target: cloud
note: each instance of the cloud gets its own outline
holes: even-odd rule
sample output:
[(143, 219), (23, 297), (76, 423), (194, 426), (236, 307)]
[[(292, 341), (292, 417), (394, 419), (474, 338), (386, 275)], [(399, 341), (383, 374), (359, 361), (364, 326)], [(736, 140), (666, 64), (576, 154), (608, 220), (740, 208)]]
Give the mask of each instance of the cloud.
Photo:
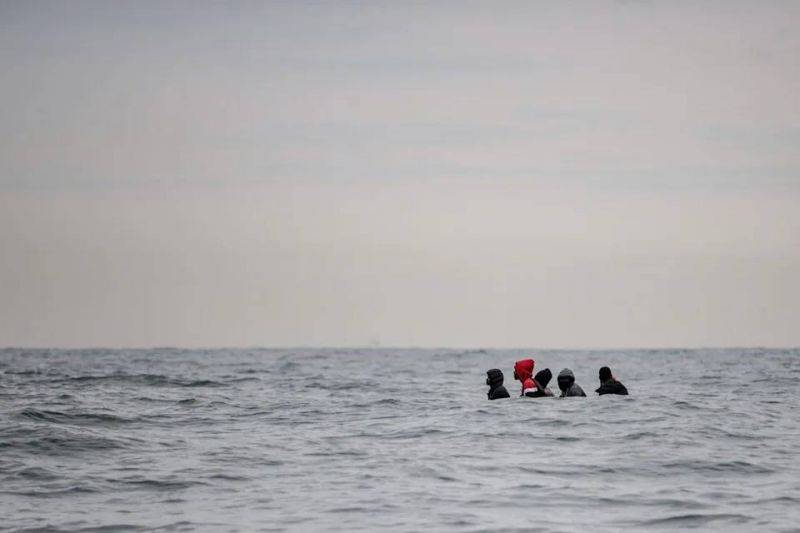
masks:
[(43, 3), (5, 2), (0, 7), (0, 67), (7, 74), (0, 88), (0, 243), (2, 247), (0, 344), (135, 345), (160, 344), (364, 344), (375, 338), (393, 344), (602, 346), (701, 344), (796, 344), (798, 234), (800, 80), (797, 2), (672, 5), (655, 3), (489, 4), (303, 3)]

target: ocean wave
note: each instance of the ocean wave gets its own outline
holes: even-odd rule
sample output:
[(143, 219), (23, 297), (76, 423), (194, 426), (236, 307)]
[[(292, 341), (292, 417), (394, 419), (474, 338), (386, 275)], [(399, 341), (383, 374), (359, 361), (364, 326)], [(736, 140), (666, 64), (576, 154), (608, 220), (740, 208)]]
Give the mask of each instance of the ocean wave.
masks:
[(753, 518), (745, 515), (733, 513), (712, 513), (706, 514), (690, 513), (688, 514), (678, 514), (639, 522), (639, 526), (648, 527), (663, 526), (680, 527), (684, 528), (689, 527), (694, 528), (708, 525), (713, 522), (723, 521), (738, 525), (747, 523), (753, 521)]
[(97, 526), (77, 527), (71, 524), (70, 527), (62, 528), (55, 526), (34, 527), (17, 530), (17, 533), (107, 533), (130, 532), (154, 531), (154, 529), (148, 527), (130, 524), (113, 524)]
[(70, 377), (66, 379), (53, 380), (60, 382), (91, 383), (116, 382), (120, 382), (124, 384), (130, 384), (157, 387), (221, 387), (226, 386), (225, 383), (209, 379), (199, 379), (179, 378), (158, 374), (106, 374), (104, 375), (83, 375)]
[(23, 451), (35, 455), (39, 454), (56, 455), (67, 453), (73, 453), (105, 451), (128, 448), (133, 444), (133, 440), (105, 437), (89, 434), (41, 434), (37, 436), (35, 432), (27, 431), (20, 431), (18, 437), (0, 435), (0, 449), (5, 449), (11, 451)]
[(177, 399), (173, 398), (158, 398), (147, 396), (138, 396), (132, 399), (138, 402), (168, 405), (194, 405), (200, 403), (200, 400), (194, 397)]
[(375, 390), (379, 384), (372, 380), (337, 381), (331, 381), (319, 378), (321, 379), (311, 381), (307, 386), (310, 388), (339, 391), (360, 390)]
[(258, 377), (227, 377), (223, 379), (225, 384), (233, 384), (247, 382), (259, 382), (263, 380)]
[(728, 461), (692, 460), (683, 460), (681, 461), (673, 461), (661, 464), (661, 468), (684, 470), (699, 473), (703, 472), (710, 473), (731, 473), (754, 474), (766, 474), (774, 472), (775, 470), (758, 464), (740, 460)]
[(179, 405), (195, 405), (199, 403), (199, 401), (195, 398), (189, 398), (185, 399), (179, 400), (176, 403)]
[(14, 471), (8, 471), (5, 477), (12, 478), (19, 478), (40, 481), (48, 481), (58, 479), (60, 476), (53, 471), (42, 467), (27, 467)]
[(38, 367), (34, 369), (30, 369), (14, 370), (15, 369), (8, 370), (4, 370), (4, 374), (10, 375), (23, 376), (27, 376), (49, 374), (46, 370), (39, 369)]
[(18, 417), (38, 421), (60, 424), (95, 424), (104, 425), (127, 424), (141, 421), (141, 419), (132, 419), (110, 414), (86, 412), (70, 413), (48, 410), (41, 410), (33, 408), (25, 408), (18, 413)]
[(395, 398), (381, 398), (366, 402), (356, 402), (348, 405), (348, 408), (353, 409), (366, 409), (374, 407), (389, 406), (398, 406), (403, 402), (399, 399)]
[(0, 493), (10, 495), (22, 496), (34, 498), (58, 498), (78, 494), (88, 494), (97, 493), (102, 492), (96, 488), (80, 485), (75, 485), (67, 487), (51, 489), (51, 490), (44, 489), (28, 490), (0, 490)]
[(207, 482), (200, 480), (168, 480), (148, 478), (142, 479), (112, 479), (107, 481), (113, 485), (144, 490), (148, 490), (167, 491), (187, 489), (192, 487), (208, 485)]

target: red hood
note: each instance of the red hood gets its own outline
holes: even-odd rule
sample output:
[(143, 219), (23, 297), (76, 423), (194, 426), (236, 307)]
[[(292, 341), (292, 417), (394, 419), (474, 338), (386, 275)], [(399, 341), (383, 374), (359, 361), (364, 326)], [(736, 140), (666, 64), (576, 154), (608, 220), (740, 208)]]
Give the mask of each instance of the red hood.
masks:
[(516, 379), (524, 383), (528, 379), (532, 377), (535, 364), (534, 359), (524, 359), (515, 362), (514, 369), (515, 380)]

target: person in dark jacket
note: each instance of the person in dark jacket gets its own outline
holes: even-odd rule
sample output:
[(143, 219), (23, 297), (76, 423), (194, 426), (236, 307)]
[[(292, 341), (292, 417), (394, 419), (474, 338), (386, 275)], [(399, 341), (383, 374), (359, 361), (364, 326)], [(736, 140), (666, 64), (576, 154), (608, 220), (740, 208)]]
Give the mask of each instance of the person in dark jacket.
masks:
[(582, 388), (577, 384), (575, 382), (575, 378), (573, 373), (570, 369), (566, 368), (559, 373), (557, 380), (559, 388), (561, 391), (561, 397), (585, 397), (586, 395)]
[(535, 398), (540, 397), (550, 397), (555, 396), (547, 386), (552, 378), (552, 374), (550, 370), (546, 368), (546, 369), (540, 371), (535, 375), (534, 380), (535, 388), (526, 390), (524, 394), (527, 397), (531, 397)]
[(487, 376), (486, 383), (490, 388), (488, 392), (488, 399), (492, 400), (504, 398), (509, 398), (510, 396), (503, 384), (504, 378), (502, 371), (498, 369), (492, 369), (487, 372)]
[(614, 378), (609, 367), (605, 366), (599, 369), (599, 378), (601, 385), (596, 391), (599, 395), (611, 394), (622, 395), (628, 395), (628, 392), (625, 386), (620, 382)]

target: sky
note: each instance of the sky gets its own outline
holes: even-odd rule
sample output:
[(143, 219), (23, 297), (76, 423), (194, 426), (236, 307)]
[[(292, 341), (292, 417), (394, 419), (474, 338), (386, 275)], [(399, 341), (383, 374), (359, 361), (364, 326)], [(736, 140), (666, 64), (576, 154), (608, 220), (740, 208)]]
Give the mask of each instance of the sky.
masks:
[(800, 43), (798, 2), (177, 2), (0, 1), (0, 269), (0, 346), (70, 347), (371, 346), (591, 348), (800, 345)]

